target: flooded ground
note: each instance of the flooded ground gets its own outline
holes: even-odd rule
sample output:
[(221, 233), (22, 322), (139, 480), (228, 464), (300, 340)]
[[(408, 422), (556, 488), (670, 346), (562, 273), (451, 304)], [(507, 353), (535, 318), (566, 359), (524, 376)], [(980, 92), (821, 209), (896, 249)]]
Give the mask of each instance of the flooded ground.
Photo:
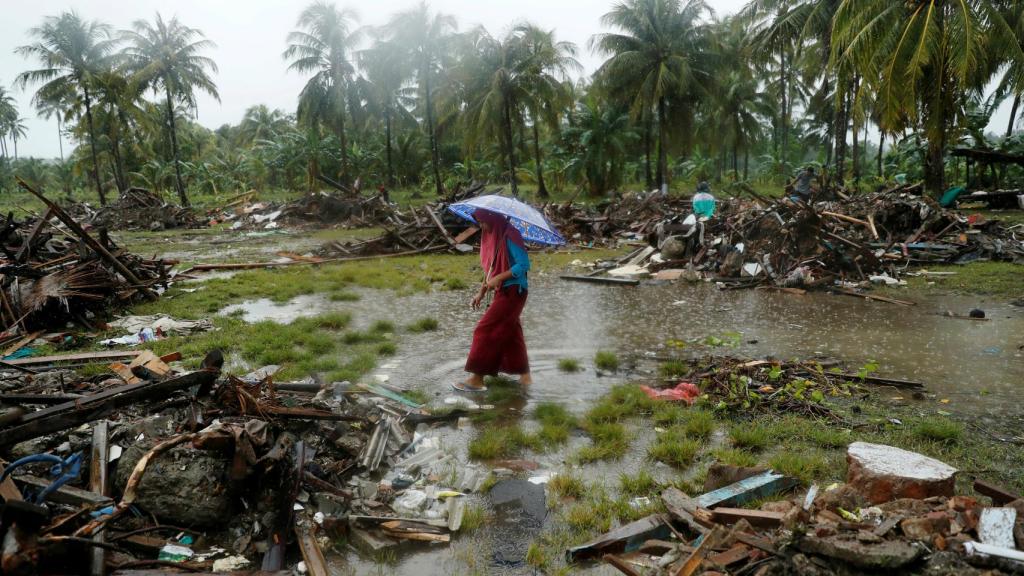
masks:
[[(800, 296), (759, 290), (723, 291), (710, 284), (648, 284), (635, 287), (604, 286), (567, 282), (546, 274), (531, 278), (532, 289), (523, 319), (536, 381), (525, 400), (513, 409), (524, 415), (540, 401), (555, 401), (580, 414), (611, 386), (655, 367), (658, 358), (714, 353), (753, 357), (838, 359), (854, 367), (875, 361), (879, 375), (924, 381), (929, 392), (918, 401), (895, 389), (880, 396), (890, 402), (910, 403), (924, 415), (943, 411), (976, 421), (993, 430), (1019, 430), (1024, 420), (1024, 406), (1015, 400), (1024, 372), (1024, 310), (1003, 303), (967, 297), (915, 298), (919, 305), (908, 307), (816, 293)], [(356, 289), (362, 298), (354, 302), (333, 302), (321, 295), (302, 296), (280, 306), (266, 299), (228, 307), (222, 313), (242, 314), (250, 321), (269, 319), (287, 323), (291, 318), (334, 310), (351, 311), (358, 329), (383, 319), (401, 327), (423, 317), (435, 317), (441, 326), (434, 332), (401, 335), (398, 354), (373, 373), (397, 385), (422, 389), (434, 396), (436, 405), (453, 396), (449, 384), (464, 376), (462, 368), (474, 324), (481, 313), (469, 309), (470, 290), (399, 296), (387, 291)], [(529, 542), (543, 527), (535, 515), (479, 495), (470, 497), (492, 509), (492, 522), (474, 534), (455, 538), (449, 546), (402, 546), (399, 552), (382, 558), (363, 556), (351, 551), (329, 560), (340, 572), (358, 574), (534, 574), (521, 558)], [(656, 433), (640, 428), (631, 439), (632, 447), (621, 460), (591, 464), (584, 468), (588, 481), (614, 486), (621, 472), (647, 469), (662, 483), (681, 473), (676, 469), (646, 460), (645, 448)], [(572, 455), (589, 442), (581, 432), (558, 452), (530, 456), (540, 467), (532, 475), (545, 476), (565, 470)], [(611, 350), (636, 361), (636, 370), (627, 374), (598, 374), (592, 363), (597, 350)], [(476, 432), (471, 427), (436, 429), (445, 447), (467, 462), (467, 445)], [(989, 320), (981, 322), (941, 316), (947, 311), (963, 314), (976, 307), (986, 310)], [(576, 357), (585, 369), (572, 375), (558, 371), (557, 360)], [(608, 565), (594, 564), (574, 568), (575, 573), (616, 574)], [(716, 347), (693, 344), (680, 348), (677, 341), (698, 342), (714, 335), (730, 344)], [(710, 441), (713, 446), (726, 442), (720, 430)]]
[[(673, 284), (624, 287), (570, 283), (548, 275), (534, 278), (523, 320), (536, 382), (530, 394), (531, 401), (558, 400), (578, 412), (618, 380), (614, 377), (598, 377), (591, 364), (595, 351), (609, 349), (634, 358), (713, 353), (765, 358), (835, 358), (856, 367), (874, 360), (879, 366), (877, 375), (924, 381), (930, 394), (922, 403), (922, 409), (938, 407), (998, 421), (1004, 417), (1024, 418), (1024, 406), (1016, 401), (1024, 370), (1024, 309), (975, 297), (930, 297), (912, 308), (817, 292), (801, 296), (758, 290), (722, 291), (709, 284)], [(383, 318), (401, 326), (426, 315), (439, 319), (439, 331), (404, 337), (390, 368), (378, 370), (399, 385), (420, 388), (442, 397), (450, 393), (450, 383), (460, 378), (473, 327), (480, 314), (468, 308), (469, 291), (441, 292), (398, 297), (389, 292), (362, 290), (357, 302), (333, 302), (316, 295), (300, 297), (282, 306), (263, 300), (228, 307), (224, 312), (243, 311), (247, 320), (272, 319), (283, 323), (296, 316), (317, 314), (327, 310), (351, 310), (358, 327)], [(671, 346), (668, 341), (696, 341), (729, 334), (737, 343), (735, 347)], [(587, 369), (577, 374), (563, 374), (556, 369), (558, 358), (578, 358)], [(989, 319), (983, 322), (944, 317), (946, 311), (965, 314), (975, 306), (985, 310)]]

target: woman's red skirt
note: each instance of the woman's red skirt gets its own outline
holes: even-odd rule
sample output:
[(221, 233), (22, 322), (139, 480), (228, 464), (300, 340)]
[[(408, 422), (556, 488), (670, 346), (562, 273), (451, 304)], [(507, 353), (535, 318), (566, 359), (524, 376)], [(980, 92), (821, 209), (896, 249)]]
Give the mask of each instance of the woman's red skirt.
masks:
[(526, 291), (520, 292), (517, 286), (511, 286), (497, 291), (493, 300), (474, 330), (472, 345), (465, 369), (467, 372), (483, 375), (495, 375), (501, 373), (517, 375), (529, 373), (529, 365), (520, 317), (528, 296)]

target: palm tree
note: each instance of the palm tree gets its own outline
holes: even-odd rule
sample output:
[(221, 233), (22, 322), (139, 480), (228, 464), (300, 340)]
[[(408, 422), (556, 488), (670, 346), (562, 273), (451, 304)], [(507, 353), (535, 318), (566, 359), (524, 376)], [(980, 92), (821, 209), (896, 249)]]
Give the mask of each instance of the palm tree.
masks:
[(404, 47), (407, 55), (416, 70), (415, 75), (421, 96), (422, 109), (426, 122), (436, 192), (439, 198), (444, 195), (444, 188), (441, 180), (433, 98), (436, 78), (440, 75), (446, 61), (449, 47), (456, 29), (456, 20), (452, 16), (431, 12), (425, 1), (421, 1), (417, 6), (393, 16), (386, 28), (389, 40)]
[(72, 11), (45, 18), (42, 25), (31, 29), (30, 34), (38, 40), (34, 43), (16, 48), (16, 52), (26, 58), (35, 58), (43, 68), (22, 72), (15, 81), (24, 88), (30, 83), (43, 83), (32, 98), (38, 107), (49, 102), (62, 102), (70, 95), (84, 102), (92, 161), (92, 176), (101, 205), (106, 203), (105, 194), (100, 180), (95, 131), (92, 110), (95, 76), (108, 67), (110, 57), (116, 45), (110, 34), (110, 26), (99, 22), (83, 20), (77, 13)]
[(849, 64), (865, 76), (879, 79), (877, 103), (884, 130), (891, 132), (920, 125), (928, 141), (925, 163), (925, 187), (934, 194), (941, 194), (945, 188), (944, 159), (945, 150), (969, 97), (981, 91), (991, 78), (992, 68), (984, 66), (987, 46), (996, 46), (1008, 51), (1011, 58), (1024, 59), (1021, 47), (1012, 30), (991, 0), (957, 0), (953, 3), (934, 0), (912, 0), (905, 2), (891, 2), (887, 0), (842, 0), (835, 17), (835, 40), (831, 57), (836, 65)]
[(393, 126), (395, 121), (400, 118), (415, 126), (415, 120), (408, 111), (406, 105), (409, 101), (406, 81), (412, 76), (413, 70), (400, 45), (390, 41), (379, 41), (372, 47), (359, 53), (359, 62), (364, 74), (358, 81), (368, 106), (379, 117), (383, 117), (385, 126), (385, 141), (386, 179), (388, 187), (395, 186), (395, 174), (393, 162)]
[(626, 112), (609, 105), (600, 103), (595, 96), (591, 95), (584, 100), (572, 117), (570, 125), (565, 131), (565, 136), (572, 147), (572, 156), (568, 169), (587, 185), (589, 193), (594, 196), (603, 195), (621, 183), (623, 166), (629, 144), (635, 139), (635, 135), (631, 129), (629, 116)]
[(195, 108), (195, 93), (197, 88), (219, 100), (217, 89), (207, 71), (217, 72), (216, 63), (208, 57), (200, 55), (202, 51), (215, 47), (214, 43), (206, 39), (201, 31), (184, 25), (175, 17), (166, 22), (158, 12), (152, 24), (143, 20), (133, 22), (132, 30), (124, 31), (122, 37), (128, 44), (124, 51), (127, 69), (136, 75), (135, 81), (141, 86), (152, 89), (157, 94), (162, 88), (166, 101), (166, 117), (171, 143), (178, 195), (183, 205), (188, 206), (189, 202), (181, 172), (174, 107), (176, 101), (190, 108)]
[[(341, 172), (339, 176), (342, 182), (349, 182), (348, 165), (348, 144), (345, 131), (346, 93), (352, 74), (356, 71), (349, 57), (361, 34), (351, 28), (356, 21), (356, 14), (348, 9), (340, 10), (333, 4), (320, 0), (310, 5), (300, 13), (297, 24), (302, 29), (291, 32), (288, 36), (289, 45), (282, 56), (291, 60), (288, 70), (303, 73), (312, 73), (300, 97), (300, 119), (305, 118), (317, 123), (321, 120), (332, 121), (340, 144)], [(314, 117), (306, 116), (309, 111), (317, 111)]]
[(7, 89), (0, 85), (0, 156), (7, 158), (6, 139), (11, 124), (18, 118), (18, 113), (16, 101)]
[(239, 142), (246, 145), (252, 145), (255, 141), (272, 139), (290, 128), (290, 123), (286, 114), (278, 109), (271, 110), (264, 104), (250, 106), (245, 112), (243, 119), (238, 128), (238, 134)]
[(614, 91), (627, 95), (634, 118), (647, 113), (655, 113), (658, 121), (658, 179), (663, 192), (668, 188), (667, 152), (669, 100), (699, 89), (699, 83), (709, 76), (708, 28), (700, 23), (701, 18), (712, 13), (710, 7), (702, 0), (625, 0), (616, 4), (601, 18), (604, 25), (618, 29), (622, 32), (595, 35), (590, 42), (601, 53), (611, 56), (599, 69), (597, 75), (603, 77)]
[(574, 43), (556, 40), (554, 30), (543, 30), (531, 24), (522, 24), (515, 29), (522, 47), (524, 60), (520, 76), (522, 84), (526, 87), (524, 103), (531, 115), (534, 155), (537, 174), (537, 193), (540, 198), (548, 198), (549, 194), (545, 183), (539, 133), (539, 124), (542, 118), (551, 126), (556, 127), (561, 111), (567, 108), (572, 101), (572, 94), (567, 81), (570, 72), (579, 72), (582, 68), (576, 57), (578, 50)]
[(7, 122), (6, 129), (6, 133), (11, 137), (13, 144), (14, 160), (18, 161), (18, 150), (17, 146), (19, 138), (24, 138), (27, 134), (27, 126), (23, 123), (27, 118), (19, 117), (15, 117)]

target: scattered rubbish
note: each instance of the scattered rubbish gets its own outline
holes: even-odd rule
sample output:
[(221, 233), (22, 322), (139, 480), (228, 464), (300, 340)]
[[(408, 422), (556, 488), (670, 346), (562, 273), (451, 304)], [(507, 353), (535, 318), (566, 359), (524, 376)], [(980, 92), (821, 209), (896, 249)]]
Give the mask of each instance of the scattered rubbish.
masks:
[(645, 385), (640, 385), (640, 389), (650, 398), (660, 400), (682, 401), (691, 405), (700, 394), (700, 390), (693, 384), (688, 382), (681, 382), (675, 386), (676, 387), (657, 390)]

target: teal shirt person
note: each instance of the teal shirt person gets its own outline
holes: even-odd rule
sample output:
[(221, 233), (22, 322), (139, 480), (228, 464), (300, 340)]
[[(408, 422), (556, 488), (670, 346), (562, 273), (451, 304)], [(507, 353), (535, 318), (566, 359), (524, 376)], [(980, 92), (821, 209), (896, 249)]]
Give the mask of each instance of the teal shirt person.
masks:
[(502, 284), (503, 289), (513, 286), (517, 286), (520, 293), (528, 290), (528, 285), (527, 274), (530, 268), (530, 261), (527, 253), (525, 249), (509, 240), (506, 240), (506, 246), (509, 259), (509, 269), (513, 276)]

